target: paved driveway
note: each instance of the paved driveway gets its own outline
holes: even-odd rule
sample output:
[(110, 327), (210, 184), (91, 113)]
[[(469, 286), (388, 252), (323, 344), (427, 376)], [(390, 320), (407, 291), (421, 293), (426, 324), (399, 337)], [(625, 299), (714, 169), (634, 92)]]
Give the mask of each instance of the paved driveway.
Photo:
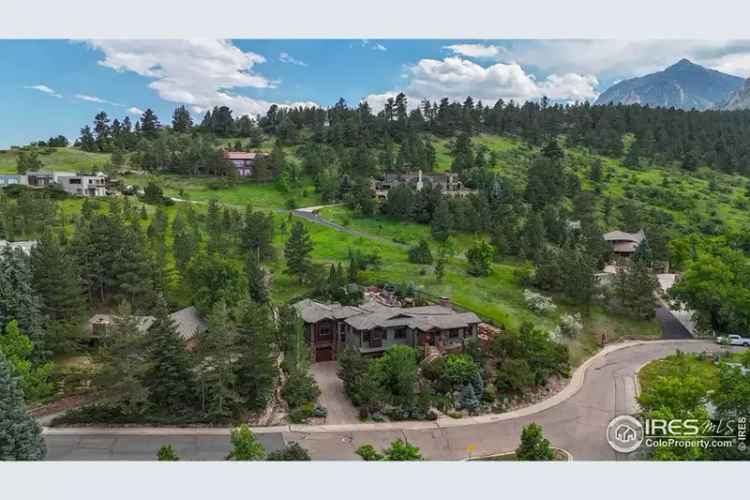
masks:
[(662, 306), (656, 309), (656, 317), (661, 326), (663, 339), (688, 339), (692, 338), (690, 331), (686, 328), (670, 310)]
[(312, 365), (311, 372), (319, 386), (322, 394), (319, 398), (319, 404), (327, 408), (328, 414), (325, 424), (346, 424), (359, 423), (358, 411), (347, 398), (344, 392), (343, 384), (336, 374), (337, 362), (331, 361), (329, 362), (319, 362)]

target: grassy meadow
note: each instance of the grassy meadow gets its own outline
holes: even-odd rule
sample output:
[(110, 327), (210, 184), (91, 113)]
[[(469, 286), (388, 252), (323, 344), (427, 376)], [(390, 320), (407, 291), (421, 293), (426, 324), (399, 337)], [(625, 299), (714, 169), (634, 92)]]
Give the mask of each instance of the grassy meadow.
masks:
[[(39, 157), (43, 164), (43, 169), (74, 172), (85, 171), (91, 171), (92, 169), (101, 168), (110, 161), (110, 154), (85, 152), (75, 148), (70, 147), (66, 148), (38, 148)], [(8, 173), (12, 174), (16, 173), (16, 159), (21, 150), (15, 149), (0, 151), (0, 173)]]

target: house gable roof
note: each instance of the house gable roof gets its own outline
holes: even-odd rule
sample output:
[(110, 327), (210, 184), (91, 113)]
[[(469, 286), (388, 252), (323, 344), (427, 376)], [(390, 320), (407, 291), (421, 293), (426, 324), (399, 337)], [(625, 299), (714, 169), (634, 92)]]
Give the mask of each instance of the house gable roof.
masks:
[(338, 304), (323, 304), (309, 299), (305, 299), (293, 305), (306, 323), (315, 323), (324, 319), (342, 319), (350, 326), (358, 330), (371, 330), (377, 328), (394, 328), (403, 326), (424, 331), (463, 328), (481, 321), (477, 315), (471, 312), (458, 313), (449, 308), (436, 305), (410, 308), (390, 307), (373, 301), (357, 306), (342, 306)]
[(605, 233), (603, 237), (606, 241), (615, 242), (621, 241), (624, 242), (634, 242), (639, 245), (645, 238), (645, 233), (642, 229), (635, 233), (628, 233), (623, 231), (617, 230), (611, 232)]
[(207, 329), (207, 323), (200, 315), (197, 309), (193, 306), (189, 306), (189, 307), (179, 310), (169, 315), (169, 316), (175, 323), (177, 332), (184, 340), (188, 340), (195, 336), (196, 334), (201, 333)]

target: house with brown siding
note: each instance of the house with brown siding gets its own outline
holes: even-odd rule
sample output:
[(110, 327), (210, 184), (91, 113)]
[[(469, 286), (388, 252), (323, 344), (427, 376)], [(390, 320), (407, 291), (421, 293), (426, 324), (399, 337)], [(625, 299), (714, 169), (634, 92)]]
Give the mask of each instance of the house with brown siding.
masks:
[(306, 342), (310, 345), (316, 362), (335, 360), (337, 354), (347, 348), (357, 349), (362, 355), (379, 355), (392, 345), (405, 345), (415, 348), (433, 348), (439, 351), (461, 350), (466, 339), (476, 336), (480, 318), (471, 312), (461, 313), (442, 305), (403, 308), (389, 306), (373, 301), (357, 306), (343, 306), (339, 304), (326, 304), (307, 299), (294, 305), (304, 322)]
[(623, 257), (628, 257), (632, 256), (640, 245), (646, 238), (644, 231), (642, 229), (635, 233), (629, 233), (617, 230), (604, 234), (604, 240), (608, 242), (612, 251), (616, 256)]
[(264, 153), (250, 152), (226, 151), (223, 156), (231, 162), (235, 169), (236, 174), (241, 177), (252, 177), (255, 173), (255, 166), (258, 161), (267, 157)]

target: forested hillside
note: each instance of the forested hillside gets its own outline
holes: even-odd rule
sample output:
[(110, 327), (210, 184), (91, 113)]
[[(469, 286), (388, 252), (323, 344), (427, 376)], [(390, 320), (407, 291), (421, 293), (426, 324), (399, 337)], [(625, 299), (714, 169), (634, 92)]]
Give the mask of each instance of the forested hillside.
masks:
[[(654, 318), (654, 272), (668, 268), (684, 273), (672, 294), (693, 309), (701, 326), (716, 331), (746, 331), (750, 325), (750, 236), (750, 182), (750, 111), (692, 112), (634, 106), (552, 105), (545, 101), (525, 103), (426, 102), (413, 109), (401, 94), (375, 114), (366, 103), (353, 107), (342, 101), (330, 108), (270, 109), (265, 116), (235, 118), (228, 108), (215, 108), (197, 124), (182, 106), (167, 124), (149, 110), (135, 124), (99, 113), (70, 148), (46, 141), (1, 154), (5, 172), (14, 158), (17, 167), (104, 170), (144, 189), (144, 196), (91, 201), (69, 198), (53, 190), (4, 189), (0, 201), (0, 239), (36, 239), (44, 242), (28, 261), (6, 258), (4, 276), (35, 276), (23, 293), (33, 307), (17, 311), (17, 302), (0, 303), (0, 319), (17, 318), (20, 329), (36, 341), (35, 359), (69, 351), (82, 336), (82, 319), (95, 310), (114, 310), (124, 304), (136, 313), (163, 316), (164, 298), (172, 309), (194, 304), (206, 316), (224, 315), (252, 330), (252, 308), (221, 313), (221, 308), (242, 304), (280, 304), (306, 296), (352, 303), (360, 296), (348, 285), (393, 284), (401, 295), (432, 299), (444, 296), (511, 332), (539, 328), (568, 346), (575, 364), (594, 351), (601, 337), (659, 336)], [(392, 188), (387, 200), (379, 204), (370, 191), (371, 177), (414, 171), (458, 173), (472, 195), (451, 199), (435, 189)], [(612, 229), (645, 230), (648, 240), (628, 271), (616, 277), (614, 287), (602, 291), (595, 277), (611, 256), (601, 234)], [(236, 178), (223, 150), (262, 150), (268, 153), (254, 179)], [(320, 213), (348, 230), (344, 231), (299, 220), (284, 209), (334, 203)], [(258, 380), (259, 394), (242, 395), (253, 409), (264, 406), (270, 382)], [(18, 286), (7, 279), (0, 287)]]

